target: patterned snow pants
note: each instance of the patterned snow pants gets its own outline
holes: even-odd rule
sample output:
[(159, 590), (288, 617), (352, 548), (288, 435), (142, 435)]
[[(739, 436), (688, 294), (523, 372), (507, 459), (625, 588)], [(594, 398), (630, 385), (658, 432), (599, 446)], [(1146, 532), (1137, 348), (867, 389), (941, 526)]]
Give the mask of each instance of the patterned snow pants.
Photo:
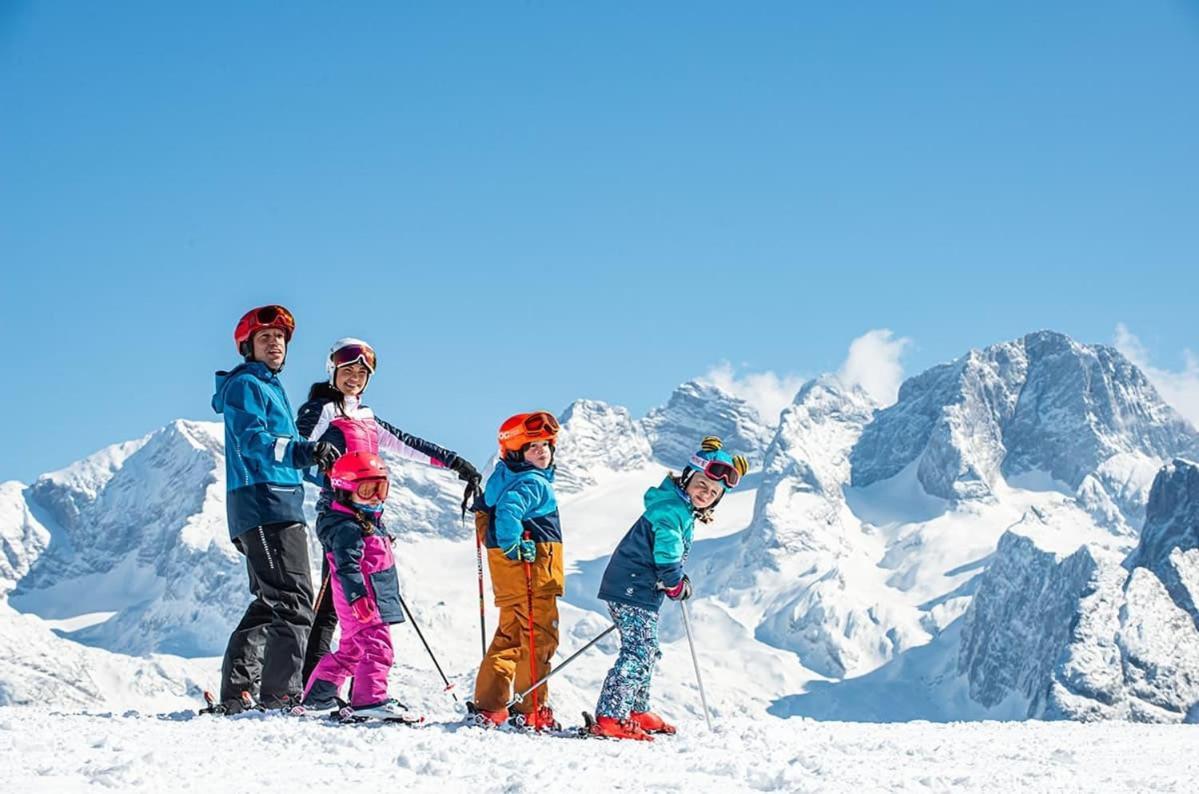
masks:
[(596, 709), (596, 715), (625, 719), (631, 711), (645, 712), (649, 710), (650, 685), (654, 667), (661, 656), (658, 631), (659, 613), (654, 610), (617, 602), (607, 602), (621, 638), (621, 646), (616, 662), (605, 678)]

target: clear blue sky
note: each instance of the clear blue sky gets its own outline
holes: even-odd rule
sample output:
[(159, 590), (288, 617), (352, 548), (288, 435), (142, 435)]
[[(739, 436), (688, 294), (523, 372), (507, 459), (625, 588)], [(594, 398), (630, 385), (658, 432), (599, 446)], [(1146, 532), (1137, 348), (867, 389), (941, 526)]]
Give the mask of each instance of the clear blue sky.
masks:
[(1196, 342), (1199, 253), (1199, 2), (807, 3), (42, 3), (0, 2), (0, 330), (9, 361), (0, 407), (5, 423), (0, 479), (31, 477), (180, 417), (211, 419), (212, 371), (235, 364), (231, 327), (249, 305), (281, 301), (295, 310), (300, 326), (284, 377), (295, 404), (322, 369), (331, 339), (352, 333), (376, 343), (382, 364), (368, 395), (379, 414), (410, 431), (482, 459), (505, 415), (537, 405), (557, 410), (580, 395), (625, 404), (638, 415), (666, 399), (674, 386), (724, 360), (756, 370), (812, 374), (838, 367), (852, 338), (880, 326), (915, 340), (905, 362), (909, 374), (977, 347), (1049, 326), (1093, 342), (1108, 342), (1122, 321), (1166, 364)]

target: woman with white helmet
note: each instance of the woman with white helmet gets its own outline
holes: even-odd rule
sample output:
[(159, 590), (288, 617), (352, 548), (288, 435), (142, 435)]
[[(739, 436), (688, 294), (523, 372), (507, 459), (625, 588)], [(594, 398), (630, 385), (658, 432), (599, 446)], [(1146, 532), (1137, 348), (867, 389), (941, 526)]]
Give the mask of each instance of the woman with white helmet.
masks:
[[(375, 416), (372, 410), (362, 402), (362, 395), (376, 370), (377, 358), (374, 348), (359, 338), (342, 338), (333, 344), (326, 362), (328, 380), (314, 383), (310, 389), (308, 400), (298, 411), (297, 426), (303, 436), (312, 441), (323, 441), (333, 444), (341, 454), (386, 451), (398, 457), (452, 470), (465, 482), (478, 482), (479, 474), (475, 467), (466, 459), (447, 449), (405, 432)], [(309, 639), (303, 671), (305, 683), (322, 656), (329, 652), (337, 619), (328, 585), (329, 574), (326, 562), (322, 571), (322, 586), (317, 597), (315, 622)], [(327, 476), (321, 475), (322, 490), (317, 505), (318, 516), (331, 509), (334, 493)]]

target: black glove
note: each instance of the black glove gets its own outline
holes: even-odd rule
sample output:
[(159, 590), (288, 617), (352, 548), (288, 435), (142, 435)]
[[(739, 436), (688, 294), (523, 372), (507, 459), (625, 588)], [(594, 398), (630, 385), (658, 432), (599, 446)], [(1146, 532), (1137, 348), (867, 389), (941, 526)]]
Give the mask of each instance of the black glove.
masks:
[(467, 460), (460, 456), (456, 456), (447, 466), (456, 473), (463, 482), (478, 482), (481, 478), (477, 469)]
[(340, 456), (340, 452), (336, 446), (331, 443), (323, 441), (319, 441), (314, 444), (312, 451), (312, 458), (315, 465), (321, 470), (325, 472), (329, 471)]

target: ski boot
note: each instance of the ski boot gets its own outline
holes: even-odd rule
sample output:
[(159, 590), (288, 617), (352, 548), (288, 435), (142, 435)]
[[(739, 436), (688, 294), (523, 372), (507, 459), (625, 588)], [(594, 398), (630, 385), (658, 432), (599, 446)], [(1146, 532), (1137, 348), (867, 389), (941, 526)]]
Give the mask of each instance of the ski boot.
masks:
[(584, 735), (600, 738), (627, 739), (651, 742), (655, 739), (630, 720), (618, 720), (612, 717), (604, 716), (593, 718), (590, 714), (584, 713), (585, 728)]
[(512, 715), (508, 721), (511, 726), (520, 730), (547, 731), (561, 731), (561, 725), (555, 720), (551, 707), (543, 705), (535, 712), (524, 713), (518, 712)]
[(509, 711), (505, 708), (495, 711), (490, 711), (479, 708), (472, 701), (467, 701), (466, 705), (467, 711), (467, 722), (478, 727), (487, 728), (495, 728), (503, 726), (509, 719)]
[(338, 698), (338, 689), (330, 682), (320, 679), (316, 679), (309, 688), (302, 701), (290, 711), (294, 716), (317, 717), (331, 717), (350, 704)]
[(270, 696), (261, 701), (258, 705), (259, 710), (270, 712), (279, 712), (291, 714), (295, 708), (299, 707), (302, 701), (302, 695), (298, 694), (285, 694)]
[(643, 731), (648, 734), (656, 734), (673, 735), (677, 732), (676, 727), (668, 723), (659, 715), (650, 711), (642, 712), (632, 711), (629, 716), (629, 721), (635, 724)]
[(407, 724), (420, 724), (424, 718), (418, 715), (413, 715), (404, 704), (393, 698), (378, 703), (360, 706), (348, 706), (341, 709), (338, 713), (338, 720), (345, 723), (353, 723), (374, 720)]
[(241, 691), (239, 698), (219, 702), (211, 691), (205, 690), (203, 696), (207, 704), (205, 708), (199, 710), (199, 715), (232, 716), (248, 711), (261, 710), (261, 707), (254, 703), (252, 697), (248, 691)]

